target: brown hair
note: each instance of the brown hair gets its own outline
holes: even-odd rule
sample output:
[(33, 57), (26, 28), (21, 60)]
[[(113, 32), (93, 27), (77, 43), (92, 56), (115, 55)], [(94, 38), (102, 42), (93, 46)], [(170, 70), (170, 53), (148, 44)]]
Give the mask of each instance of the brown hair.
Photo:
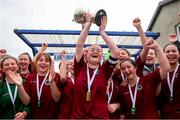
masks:
[[(13, 59), (16, 63), (18, 67), (18, 60), (16, 58), (9, 55), (6, 55), (2, 60), (0, 63), (1, 70), (2, 68), (3, 70), (3, 65), (4, 61), (8, 59)], [(6, 73), (2, 72), (1, 79), (3, 81), (0, 81), (1, 82), (3, 83), (0, 83), (2, 85), (0, 85), (1, 87), (4, 83), (5, 78), (5, 74)]]
[(30, 73), (36, 71), (35, 67), (29, 54), (30, 53), (25, 52), (23, 53), (21, 53), (18, 57), (19, 60), (20, 56), (25, 55), (27, 55), (29, 59), (30, 63), (28, 67), (28, 71), (29, 69)]
[(39, 57), (45, 56), (45, 58), (50, 62), (50, 66), (52, 64), (52, 60), (49, 54), (47, 53), (41, 53), (37, 55), (37, 60), (36, 58), (35, 64), (37, 64), (37, 61), (41, 58)]
[(124, 48), (123, 48), (119, 48), (121, 49), (127, 53), (130, 58), (131, 56), (130, 52), (126, 49)]
[(135, 68), (136, 66), (136, 64), (134, 60), (127, 58), (128, 59), (123, 59), (120, 63), (120, 69), (122, 64), (123, 63), (127, 61), (129, 61)]

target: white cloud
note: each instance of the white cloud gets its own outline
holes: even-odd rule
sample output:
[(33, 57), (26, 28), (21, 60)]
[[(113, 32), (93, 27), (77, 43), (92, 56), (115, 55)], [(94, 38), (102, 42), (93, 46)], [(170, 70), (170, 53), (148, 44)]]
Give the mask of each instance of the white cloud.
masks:
[[(31, 49), (16, 36), (13, 32), (13, 28), (30, 29), (49, 29), (72, 30), (81, 30), (81, 25), (72, 22), (74, 11), (77, 7), (83, 7), (88, 9), (92, 12), (102, 8), (106, 10), (108, 17), (108, 23), (107, 30), (112, 31), (136, 31), (132, 24), (132, 20), (136, 17), (140, 17), (142, 21), (142, 25), (145, 31), (147, 27), (160, 0), (0, 0), (0, 46), (1, 48), (5, 48), (11, 55), (16, 56), (23, 52), (27, 51), (31, 53)], [(98, 30), (98, 28), (94, 25), (91, 30)]]

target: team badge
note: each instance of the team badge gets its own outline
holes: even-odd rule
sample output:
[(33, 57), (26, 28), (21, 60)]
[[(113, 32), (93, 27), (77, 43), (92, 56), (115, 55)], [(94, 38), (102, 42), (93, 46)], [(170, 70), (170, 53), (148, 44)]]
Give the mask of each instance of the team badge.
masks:
[(139, 84), (137, 86), (137, 90), (139, 91), (143, 89), (141, 88), (143, 88), (141, 84)]
[(49, 79), (48, 78), (45, 82), (45, 85), (50, 85)]

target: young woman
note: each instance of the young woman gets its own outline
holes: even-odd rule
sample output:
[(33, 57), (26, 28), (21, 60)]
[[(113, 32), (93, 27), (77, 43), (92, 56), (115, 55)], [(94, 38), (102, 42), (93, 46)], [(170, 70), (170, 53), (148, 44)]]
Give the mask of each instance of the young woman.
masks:
[(162, 81), (161, 89), (162, 97), (162, 107), (161, 112), (162, 118), (169, 119), (180, 119), (180, 86), (179, 88), (180, 82), (180, 69), (178, 61), (179, 55), (178, 49), (176, 45), (172, 44), (167, 44), (164, 48), (164, 52), (166, 55), (168, 59), (169, 63), (171, 67), (170, 72), (167, 73), (167, 77)]
[[(155, 51), (153, 49), (149, 49), (146, 57), (145, 60), (146, 61), (143, 69), (143, 75), (146, 75), (154, 71), (158, 68), (158, 64), (155, 64), (156, 56)], [(138, 18), (136, 18), (133, 20), (133, 24), (136, 28), (140, 35), (140, 38), (142, 42), (142, 45), (144, 45), (147, 40), (146, 35), (145, 35), (143, 30), (141, 26), (141, 20)]]
[(32, 110), (32, 118), (56, 118), (57, 116), (58, 105), (57, 104), (60, 98), (61, 94), (59, 86), (60, 86), (60, 79), (58, 74), (54, 72), (54, 69), (50, 66), (52, 65), (52, 61), (50, 57), (47, 53), (40, 53), (37, 57), (36, 63), (37, 73), (32, 74), (27, 77), (27, 81), (24, 86), (27, 93), (30, 97), (31, 100), (30, 103)]
[(170, 68), (167, 58), (163, 52), (161, 48), (157, 43), (156, 41), (150, 39), (145, 42), (145, 48), (149, 49), (150, 48), (155, 50), (157, 55), (158, 61), (159, 59), (160, 68), (154, 72), (143, 77), (144, 76), (139, 77), (137, 76), (136, 71), (137, 69), (135, 64), (132, 60), (128, 59), (127, 60), (123, 60), (120, 65), (121, 70), (125, 76), (128, 82), (128, 84), (126, 85), (120, 86), (120, 102), (122, 109), (122, 110), (125, 114), (126, 119), (130, 118), (137, 119), (158, 119), (159, 117), (156, 106), (156, 97), (155, 93), (157, 86), (161, 81), (161, 79), (165, 79), (166, 75)]
[(59, 69), (60, 78), (62, 85), (62, 97), (60, 101), (60, 109), (58, 115), (58, 119), (69, 119), (71, 118), (72, 104), (73, 100), (72, 102), (73, 93), (74, 79), (74, 69), (73, 60), (68, 61), (66, 60), (65, 59), (65, 53), (63, 52), (61, 52), (61, 59), (62, 57), (61, 61), (60, 70)]
[(15, 81), (15, 83), (19, 86), (18, 88), (19, 94), (20, 92), (20, 97), (24, 104), (30, 104), (31, 110), (31, 118), (34, 119), (50, 119), (57, 118), (58, 110), (58, 103), (61, 96), (60, 87), (60, 78), (58, 73), (55, 73), (54, 69), (52, 65), (52, 61), (50, 56), (46, 53), (39, 53), (36, 58), (35, 64), (36, 66), (37, 72), (33, 73), (28, 76), (23, 88), (21, 81)]
[[(125, 59), (130, 59), (131, 57), (129, 51), (125, 49), (120, 49), (119, 62), (116, 66), (114, 72), (111, 82), (109, 81), (108, 83), (112, 83), (107, 85), (109, 86), (106, 88), (110, 90), (106, 92), (108, 93), (108, 101), (111, 103), (108, 103), (108, 109), (110, 113), (110, 117), (113, 119), (118, 119), (120, 116), (120, 115), (117, 115), (119, 111), (120, 107), (120, 104), (116, 102), (119, 100), (119, 95), (118, 97), (117, 92), (119, 89), (117, 85), (126, 84), (127, 84), (126, 79), (121, 70), (120, 69), (120, 63)], [(143, 68), (145, 61), (146, 55), (148, 51), (149, 50), (143, 49), (140, 53), (137, 60), (136, 59), (137, 70), (136, 72), (138, 76), (142, 76)], [(146, 37), (141, 27), (140, 29), (139, 27), (138, 31), (140, 35), (141, 41), (143, 45), (146, 41)], [(139, 19), (137, 18), (133, 21), (133, 25), (136, 26), (139, 21)], [(110, 89), (112, 86), (113, 90), (111, 90)], [(123, 115), (121, 115), (121, 117), (123, 117)], [(111, 95), (112, 93), (112, 97)]]
[(100, 62), (102, 58), (102, 50), (101, 46), (97, 45), (91, 45), (91, 46), (87, 48), (87, 50), (86, 57), (84, 54), (83, 47), (91, 25), (92, 24), (91, 20), (91, 16), (88, 12), (85, 17), (86, 19), (86, 23), (85, 21), (83, 29), (81, 32), (78, 40), (77, 41), (76, 47), (76, 51), (74, 63), (74, 71), (75, 81), (74, 85), (73, 102), (72, 118), (87, 118), (91, 119), (96, 118), (108, 118), (108, 113), (106, 95), (106, 88), (108, 80), (110, 76), (117, 61), (117, 59), (119, 55), (119, 50), (117, 46), (115, 44), (107, 35), (104, 30), (105, 30), (106, 25), (107, 21), (107, 17), (104, 16), (99, 27), (99, 32), (102, 37), (111, 51), (111, 55), (109, 59), (100, 66)]
[[(180, 51), (180, 42), (177, 38), (177, 35), (175, 34), (170, 34), (168, 37), (169, 42), (170, 42), (175, 45), (176, 45), (176, 48), (177, 46), (179, 53)], [(179, 61), (180, 64), (180, 57), (178, 61)]]
[(131, 58), (130, 52), (127, 50), (123, 48), (120, 48), (120, 52), (118, 60), (118, 62), (115, 67), (114, 69), (114, 73), (112, 75), (112, 79), (114, 80), (120, 85), (123, 80), (125, 79), (124, 76), (121, 71), (120, 68), (119, 64), (120, 64), (122, 60), (129, 58)]
[(33, 65), (30, 55), (26, 52), (22, 53), (21, 53), (18, 57), (19, 64), (20, 74), (23, 79), (27, 78), (28, 75), (34, 71), (33, 69)]
[(24, 119), (28, 116), (30, 111), (29, 107), (25, 106), (21, 101), (19, 97), (18, 88), (18, 86), (13, 82), (14, 76), (18, 76), (20, 80), (21, 79), (22, 79), (18, 73), (18, 64), (17, 60), (13, 57), (9, 56), (6, 56), (1, 62), (1, 67), (3, 72), (2, 81), (0, 84), (0, 119)]

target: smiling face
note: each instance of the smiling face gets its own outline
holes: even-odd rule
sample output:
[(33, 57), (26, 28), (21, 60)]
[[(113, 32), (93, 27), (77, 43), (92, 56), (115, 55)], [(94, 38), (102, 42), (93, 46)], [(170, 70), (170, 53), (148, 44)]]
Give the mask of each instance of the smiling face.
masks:
[(126, 59), (130, 58), (130, 56), (128, 52), (129, 51), (127, 51), (124, 49), (120, 49), (120, 53), (119, 58), (120, 61)]
[(2, 70), (6, 75), (7, 71), (9, 71), (9, 70), (15, 73), (17, 73), (18, 69), (18, 67), (17, 60), (15, 58), (11, 57), (8, 57), (6, 58), (1, 62)]
[(179, 54), (178, 49), (175, 45), (171, 44), (167, 45), (164, 49), (164, 51), (167, 57), (170, 64), (171, 65), (177, 64), (178, 62)]
[(28, 55), (24, 54), (23, 54), (19, 56), (19, 68), (23, 71), (24, 70), (28, 70), (30, 64), (30, 60)]
[(155, 56), (155, 51), (153, 49), (149, 49), (146, 59), (146, 64), (154, 64), (156, 55)]
[(136, 67), (132, 64), (131, 60), (127, 59), (128, 60), (123, 60), (121, 64), (120, 63), (120, 68), (123, 74), (126, 78), (128, 80), (133, 80), (135, 78), (136, 74)]
[(95, 65), (99, 64), (102, 58), (102, 50), (101, 46), (97, 45), (93, 45), (88, 48), (87, 56), (87, 60), (89, 64)]
[(43, 54), (39, 54), (37, 58), (36, 63), (37, 72), (44, 75), (48, 72), (51, 66), (51, 59), (49, 55), (45, 53), (41, 53)]
[(74, 73), (74, 60), (70, 60), (71, 61), (68, 61), (67, 67), (69, 68), (67, 68), (69, 72)]

